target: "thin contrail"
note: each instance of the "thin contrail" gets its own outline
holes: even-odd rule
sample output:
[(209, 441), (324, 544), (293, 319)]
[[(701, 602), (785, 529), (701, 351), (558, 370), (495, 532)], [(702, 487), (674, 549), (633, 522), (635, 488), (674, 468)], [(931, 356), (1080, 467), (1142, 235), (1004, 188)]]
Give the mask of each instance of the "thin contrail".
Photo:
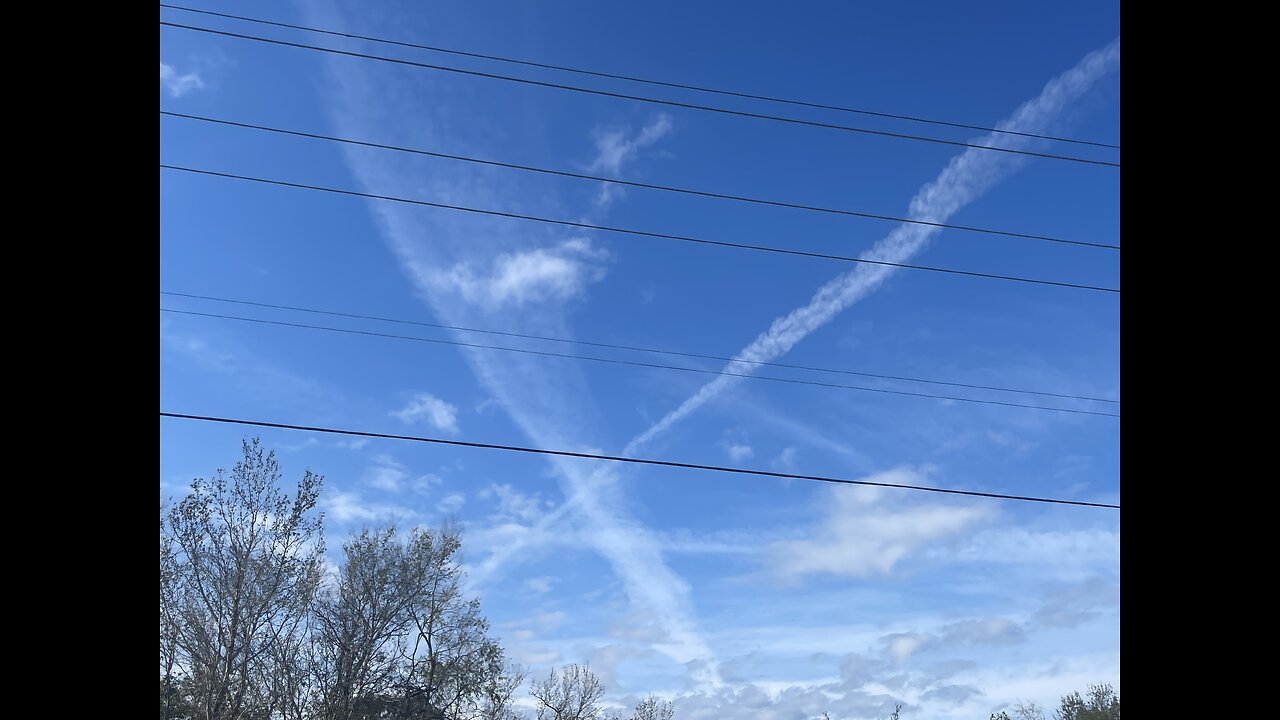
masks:
[[(768, 329), (735, 356), (738, 360), (772, 361), (874, 290), (895, 271), (886, 266), (861, 266), (839, 276), (820, 288), (809, 303), (775, 320)], [(1025, 158), (983, 152), (970, 149), (954, 158), (935, 179), (921, 188), (913, 198), (909, 206), (910, 219), (943, 222), (1024, 165)], [(1047, 83), (1039, 96), (1023, 104), (1008, 118), (997, 125), (998, 129), (1043, 134), (1070, 103), (1076, 100), (1120, 64), (1120, 38), (1084, 57), (1076, 66)], [(652, 426), (631, 440), (621, 454), (633, 455), (658, 436), (741, 380), (740, 377), (722, 376), (710, 382)], [(906, 224), (898, 226), (863, 256), (872, 259), (900, 262), (919, 253), (940, 228)], [(591, 494), (590, 482), (537, 524), (537, 531), (542, 531), (579, 506)], [(493, 553), (477, 568), (482, 578), (490, 575), (522, 547), (514, 542)], [(749, 373), (759, 366), (731, 361), (724, 368), (735, 373)], [(1019, 147), (1035, 143), (1028, 137), (1005, 143)], [(978, 142), (995, 142), (990, 135)]]
[[(890, 266), (863, 265), (840, 275), (820, 288), (809, 303), (779, 318), (734, 358), (756, 362), (769, 362), (781, 356), (814, 331), (879, 287), (896, 270)], [(954, 158), (936, 179), (922, 187), (909, 204), (910, 219), (944, 223), (953, 215), (1024, 164), (1025, 159), (970, 149)], [(1083, 58), (1076, 66), (1049, 82), (1038, 97), (1023, 104), (1008, 118), (997, 125), (997, 129), (1042, 134), (1069, 103), (1075, 101), (1098, 80), (1120, 65), (1120, 38)], [(721, 376), (703, 386), (694, 395), (627, 444), (622, 454), (632, 455), (688, 415), (742, 380), (742, 377)], [(861, 257), (868, 259), (900, 263), (918, 254), (941, 229), (933, 226), (904, 224), (897, 227)], [(746, 375), (759, 366), (732, 361), (724, 367), (727, 371)], [(1013, 135), (1006, 143), (1018, 147), (1032, 145), (1034, 139)], [(979, 144), (996, 141), (994, 135), (987, 135)]]

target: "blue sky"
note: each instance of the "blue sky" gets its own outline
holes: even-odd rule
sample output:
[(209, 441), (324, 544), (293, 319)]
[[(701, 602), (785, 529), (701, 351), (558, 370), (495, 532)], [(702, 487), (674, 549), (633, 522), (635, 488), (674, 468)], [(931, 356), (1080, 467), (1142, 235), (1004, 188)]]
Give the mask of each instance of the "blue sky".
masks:
[[(554, 664), (590, 661), (618, 705), (651, 691), (676, 700), (681, 717), (877, 717), (903, 701), (916, 717), (975, 718), (1017, 698), (1047, 701), (1092, 682), (1119, 682), (1119, 513), (659, 469), (640, 469), (383, 441), (355, 442), (294, 432), (263, 432), (292, 478), (308, 467), (325, 475), (329, 544), (363, 524), (462, 522), (471, 583), (512, 656), (541, 674)], [(882, 273), (831, 262), (560, 228), (161, 171), (161, 289), (390, 317), (811, 365), (1119, 399), (1119, 296), (908, 271)], [(166, 410), (575, 449), (1104, 502), (1119, 502), (1119, 420), (748, 380), (708, 385), (708, 376), (160, 314), (161, 407)], [(951, 210), (950, 222), (1118, 244), (1119, 169), (990, 153), (702, 113), (414, 69), (161, 28), (161, 109), (628, 179), (890, 214)], [(230, 4), (211, 9), (534, 60), (989, 125), (1011, 118), (1022, 128), (1119, 144), (1119, 8), (1114, 3), (927, 5), (620, 4), (352, 3)], [(1118, 287), (1119, 253), (672, 195), (161, 118), (161, 162), (594, 223)], [(968, 141), (982, 134), (627, 85), (257, 27), (166, 10), (162, 19), (521, 76)], [(162, 420), (159, 470), (162, 496), (235, 460), (241, 429)], [(315, 317), (161, 297), (162, 307), (307, 322)], [(1116, 151), (1033, 143), (1027, 149), (1118, 159)], [(405, 327), (325, 318), (321, 323), (394, 334)], [(417, 328), (410, 334), (489, 343), (489, 339)], [(928, 385), (866, 381), (878, 387), (930, 392)], [(1036, 398), (965, 391), (965, 396), (1029, 402)], [(494, 343), (564, 352), (565, 347), (514, 340)], [(680, 358), (676, 363), (718, 371), (724, 364)], [(648, 361), (655, 358), (593, 349), (588, 353)]]

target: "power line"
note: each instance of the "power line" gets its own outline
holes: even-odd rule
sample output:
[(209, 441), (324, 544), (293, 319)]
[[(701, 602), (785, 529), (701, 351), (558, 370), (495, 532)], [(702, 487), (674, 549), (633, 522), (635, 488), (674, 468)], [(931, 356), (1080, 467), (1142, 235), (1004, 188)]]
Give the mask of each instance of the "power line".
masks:
[(825, 373), (849, 375), (879, 379), (1039, 396), (1119, 405), (1121, 401), (1104, 398), (1004, 387), (935, 380), (843, 369), (836, 369), (785, 363), (750, 360), (732, 357), (555, 337), (468, 327), (395, 318), (235, 299), (161, 290), (160, 295), (207, 301), (354, 319), (368, 320), (414, 326), (550, 342), (718, 361)]
[(1121, 505), (1054, 498), (1026, 496), (853, 479), (681, 462), (646, 458), (640, 458), (467, 441), (290, 424), (243, 419), (159, 411), (160, 417), (207, 422), (379, 439), (399, 440), (443, 445), (626, 463), (789, 479), (805, 480), (850, 485), (903, 489), (952, 495), (1111, 509), (1119, 510)]
[(645, 84), (797, 106), (965, 129), (1120, 150), (1120, 145), (1094, 141), (1018, 131), (896, 113), (892, 113), (750, 93), (638, 77), (539, 62), (356, 34), (206, 10), (164, 3), (159, 7), (198, 14), (377, 43), (486, 60)]
[(259, 324), (419, 342), (460, 347), (621, 365), (759, 380), (834, 389), (840, 389), (950, 401), (1086, 415), (1120, 418), (1118, 413), (1083, 410), (945, 395), (770, 376), (637, 361), (518, 348), (352, 329), (213, 313), (181, 310), (161, 307), (161, 312)]
[(647, 183), (452, 154), (268, 126), (191, 114), (161, 110), (159, 115), (311, 139), (386, 150), (557, 176), (740, 202), (941, 228), (1120, 251), (1120, 245), (1067, 239), (1048, 236), (921, 220), (860, 211), (830, 208), (797, 203)]
[(314, 191), (485, 215), (637, 236), (681, 241), (713, 246), (725, 247), (854, 263), (934, 272), (980, 278), (1118, 294), (1121, 289), (1107, 287), (921, 265), (894, 262), (824, 253), (718, 240), (682, 235), (638, 230), (492, 210), (315, 185), (160, 163), (159, 168), (189, 173)]
[(959, 147), (1119, 168), (1121, 163), (1066, 155), (1032, 151), (845, 125), (676, 101), (614, 92), (427, 63), (282, 40), (166, 21), (158, 22), (163, 26), (281, 46), (458, 74), (504, 81), (673, 107), (850, 132)]

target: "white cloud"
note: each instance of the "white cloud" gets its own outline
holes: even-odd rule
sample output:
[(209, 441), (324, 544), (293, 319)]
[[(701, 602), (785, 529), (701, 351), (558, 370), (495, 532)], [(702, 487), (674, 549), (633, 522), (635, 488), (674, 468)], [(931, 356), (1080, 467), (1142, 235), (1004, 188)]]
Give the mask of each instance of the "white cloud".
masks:
[(354, 523), (377, 524), (392, 522), (404, 522), (416, 519), (417, 514), (401, 505), (366, 502), (358, 493), (341, 491), (336, 488), (329, 488), (321, 496), (320, 503), (327, 517), (331, 518), (340, 524)]
[(798, 453), (798, 448), (790, 446), (783, 449), (772, 464), (775, 469), (785, 471), (790, 471), (794, 470)]
[(480, 493), (482, 498), (495, 498), (498, 505), (495, 515), (496, 519), (514, 520), (524, 522), (532, 522), (540, 518), (544, 514), (541, 498), (538, 494), (525, 495), (511, 485), (507, 484), (495, 484)]
[(1033, 621), (1041, 626), (1050, 627), (1072, 628), (1098, 616), (1102, 610), (1120, 607), (1120, 586), (1111, 584), (1100, 578), (1092, 578), (1086, 582), (1054, 592), (1046, 600), (1043, 606), (1033, 617)]
[(888, 636), (884, 639), (887, 653), (899, 664), (906, 662), (911, 656), (936, 642), (936, 636), (928, 634), (911, 632), (909, 633), (898, 633)]
[[(889, 573), (901, 560), (935, 542), (962, 532), (996, 515), (990, 505), (978, 504), (959, 506), (936, 504), (891, 504), (883, 501), (885, 494), (881, 489), (865, 487), (854, 488), (841, 486), (828, 489), (823, 495), (822, 507), (827, 511), (823, 523), (809, 539), (781, 541), (773, 544), (767, 557), (772, 570), (781, 577), (794, 580), (813, 574), (860, 577)], [(919, 472), (906, 469), (897, 469), (865, 478), (874, 482), (921, 485), (926, 480)]]
[(465, 503), (465, 495), (461, 493), (451, 493), (440, 500), (436, 506), (437, 510), (443, 513), (449, 514), (457, 512)]
[[(1007, 646), (1021, 644), (1029, 640), (1022, 624), (1006, 618), (974, 618), (947, 624), (929, 632), (898, 632), (880, 638), (885, 654), (901, 667), (915, 655), (923, 651), (940, 651), (973, 646)], [(958, 695), (968, 697), (974, 693), (958, 690), (956, 686), (942, 686), (935, 689), (933, 696), (926, 694), (921, 699), (945, 701), (954, 700)], [(962, 673), (972, 668), (972, 662), (956, 666), (953, 661), (932, 666), (938, 680), (943, 679), (957, 671)]]
[(399, 492), (403, 487), (404, 482), (408, 479), (409, 475), (406, 467), (390, 456), (383, 454), (375, 457), (373, 466), (367, 469), (364, 475), (364, 482), (369, 485), (390, 492)]
[(1057, 581), (1078, 581), (1094, 576), (1100, 568), (1119, 574), (1121, 534), (1118, 528), (1051, 529), (1039, 530), (1017, 527), (1000, 527), (985, 530), (957, 545), (930, 549), (928, 556), (940, 561), (1003, 565), (1023, 565)]
[(160, 83), (173, 98), (178, 98), (204, 87), (204, 83), (201, 77), (194, 71), (185, 74), (181, 74), (170, 65), (160, 62)]
[[(670, 133), (672, 126), (671, 117), (664, 113), (660, 113), (636, 133), (627, 128), (597, 128), (592, 132), (597, 154), (588, 168), (592, 172), (599, 172), (616, 177), (620, 174), (624, 165), (634, 159), (640, 151), (654, 144), (663, 137)], [(620, 194), (620, 188), (612, 184), (604, 184), (597, 195), (597, 205), (606, 206)]]
[(299, 442), (291, 444), (287, 443), (281, 443), (277, 446), (287, 452), (296, 452), (320, 445), (318, 438), (312, 437), (308, 437)]
[(540, 576), (538, 577), (529, 578), (524, 581), (524, 587), (530, 592), (536, 594), (544, 594), (550, 591), (552, 586), (558, 579), (551, 576)]
[(405, 407), (391, 414), (406, 424), (412, 424), (423, 421), (438, 430), (452, 434), (460, 432), (457, 423), (457, 407), (426, 392), (420, 392), (415, 395)]
[(411, 489), (416, 493), (421, 494), (425, 494), (435, 487), (439, 486), (444, 481), (441, 477), (434, 474), (428, 473), (418, 476), (411, 484)]
[(467, 301), (491, 311), (508, 307), (552, 301), (566, 301), (580, 296), (588, 284), (602, 280), (605, 273), (602, 263), (608, 254), (594, 247), (588, 239), (570, 239), (553, 246), (499, 254), (488, 269), (477, 270), (472, 262), (458, 263), (446, 272), (433, 272), (429, 281), (436, 289), (455, 293)]
[(563, 623), (567, 616), (565, 612), (561, 611), (537, 611), (530, 619), (529, 623), (535, 631), (544, 634), (553, 632), (559, 628)]
[(416, 493), (424, 494), (442, 483), (440, 476), (428, 473), (414, 477), (407, 466), (386, 454), (379, 454), (373, 457), (373, 464), (364, 472), (363, 479), (365, 484), (388, 492), (399, 493), (407, 487)]
[(738, 462), (748, 459), (754, 456), (754, 451), (752, 447), (744, 444), (733, 443), (727, 446), (727, 452), (729, 456), (733, 461)]

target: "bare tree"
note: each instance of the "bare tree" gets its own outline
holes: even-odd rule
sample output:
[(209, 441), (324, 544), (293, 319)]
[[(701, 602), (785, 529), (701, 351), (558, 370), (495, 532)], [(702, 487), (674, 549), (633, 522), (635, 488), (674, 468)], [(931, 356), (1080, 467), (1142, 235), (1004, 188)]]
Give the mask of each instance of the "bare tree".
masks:
[(512, 707), (512, 698), (515, 692), (523, 683), (527, 676), (522, 668), (513, 663), (505, 666), (501, 672), (486, 679), (482, 686), (483, 698), (479, 720), (520, 720), (521, 716), (516, 713)]
[(537, 711), (537, 720), (598, 720), (601, 715), (600, 701), (605, 691), (599, 679), (587, 666), (574, 664), (566, 667), (558, 674), (554, 668), (547, 677), (532, 688), (530, 694), (539, 704)]
[[(307, 470), (292, 497), (277, 487), (281, 474), (273, 452), (266, 452), (256, 440), (243, 442), (243, 457), (228, 474), (220, 469), (212, 480), (195, 479), (189, 494), (170, 510), (162, 526), (162, 625), (167, 610), (173, 657), (168, 663), (171, 685), (179, 673), (197, 714), (205, 720), (235, 720), (272, 715), (279, 705), (267, 680), (280, 672), (280, 646), (296, 640), (320, 577), (323, 548), (320, 519), (311, 517), (323, 479)], [(171, 575), (166, 586), (166, 562)], [(165, 560), (165, 543), (171, 556)]]
[(404, 679), (404, 703), (406, 708), (423, 707), (427, 712), (464, 720), (484, 717), (489, 696), (506, 668), (504, 653), (496, 641), (489, 637), (489, 624), (481, 613), (478, 599), (466, 599), (461, 589), (462, 572), (457, 560), (461, 539), (457, 527), (446, 527), (436, 531), (417, 530), (409, 539), (407, 550), (414, 563), (408, 574), (409, 613), (413, 623), (412, 639), (406, 645), (404, 656), (408, 666)]
[(652, 694), (639, 702), (634, 709), (632, 720), (673, 720), (674, 714), (674, 707), (671, 702), (660, 699)]
[(456, 528), (415, 529), (402, 539), (393, 528), (357, 532), (344, 545), (341, 566), (326, 580), (320, 519), (312, 516), (322, 479), (307, 471), (292, 496), (277, 488), (281, 475), (276, 459), (255, 440), (243, 443), (243, 458), (229, 473), (219, 470), (213, 480), (195, 479), (190, 494), (174, 507), (161, 507), (160, 580), (160, 714), (167, 720), (520, 720), (510, 701), (526, 675), (507, 661), (476, 601), (461, 590), (460, 535)]
[(314, 666), (312, 670), (318, 690), (319, 713), (321, 717), (345, 720), (375, 711), (370, 705), (380, 703), (399, 681), (404, 640), (414, 621), (409, 612), (416, 583), (413, 560), (397, 540), (394, 527), (379, 531), (365, 530), (350, 538), (343, 546), (344, 560), (335, 582), (321, 591), (314, 606)]
[[(1054, 714), (1054, 720), (1120, 720), (1120, 697), (1109, 684), (1091, 685), (1084, 697), (1078, 692), (1074, 692), (1061, 698), (1059, 708)], [(1020, 702), (1012, 708), (1012, 712), (1002, 711), (991, 715), (991, 720), (1045, 720), (1046, 714), (1035, 702)]]
[(1107, 684), (1090, 685), (1085, 697), (1078, 692), (1062, 697), (1059, 710), (1055, 712), (1055, 720), (1120, 720), (1120, 698), (1111, 685)]

